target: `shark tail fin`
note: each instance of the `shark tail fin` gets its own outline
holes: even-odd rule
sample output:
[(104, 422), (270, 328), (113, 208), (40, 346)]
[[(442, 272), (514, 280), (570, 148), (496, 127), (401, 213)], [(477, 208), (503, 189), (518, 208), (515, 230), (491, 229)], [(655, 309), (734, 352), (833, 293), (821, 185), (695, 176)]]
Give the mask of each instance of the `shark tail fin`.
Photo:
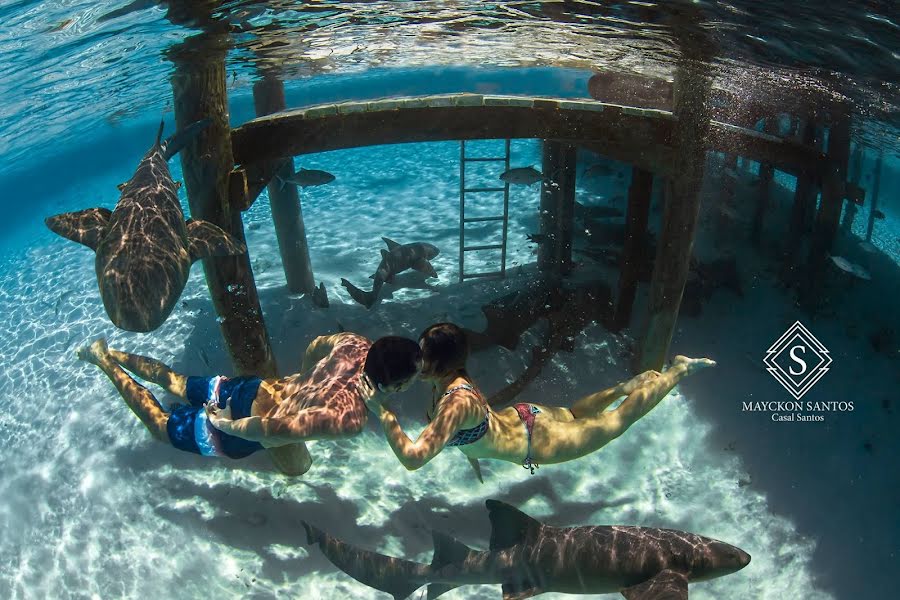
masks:
[(346, 279), (342, 278), (341, 283), (347, 290), (350, 295), (357, 303), (361, 304), (367, 308), (371, 308), (374, 303), (374, 294), (371, 292), (367, 292), (355, 286)]
[(542, 526), (540, 522), (512, 506), (497, 500), (487, 499), (486, 503), (492, 528), (490, 542), (490, 550), (498, 550), (510, 547), (536, 537)]
[(203, 130), (213, 123), (211, 118), (205, 118), (189, 125), (174, 134), (168, 138), (162, 143), (163, 155), (167, 161), (181, 150)]

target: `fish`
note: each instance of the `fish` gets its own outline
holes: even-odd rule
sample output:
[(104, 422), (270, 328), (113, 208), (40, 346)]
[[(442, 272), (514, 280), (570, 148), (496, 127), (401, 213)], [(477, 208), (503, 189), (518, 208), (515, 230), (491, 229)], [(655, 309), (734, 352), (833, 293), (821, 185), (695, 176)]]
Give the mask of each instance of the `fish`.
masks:
[(544, 179), (543, 173), (530, 166), (528, 167), (514, 168), (506, 171), (500, 175), (499, 179), (510, 184), (523, 185), (532, 185)]
[(334, 175), (328, 172), (321, 170), (302, 169), (285, 178), (275, 175), (280, 183), (280, 189), (283, 189), (286, 184), (293, 184), (302, 187), (310, 187), (322, 185), (330, 183), (336, 179)]
[(860, 279), (867, 280), (871, 280), (872, 278), (870, 273), (866, 269), (839, 256), (830, 256), (831, 260), (839, 269), (852, 275)]
[(157, 329), (170, 315), (186, 284), (191, 266), (197, 260), (214, 256), (240, 255), (247, 251), (245, 244), (210, 222), (197, 219), (185, 219), (167, 163), (171, 158), (212, 122), (206, 118), (188, 126), (161, 142), (164, 123), (160, 124), (156, 141), (142, 159), (133, 175), (122, 187), (120, 197), (113, 211), (103, 207), (56, 215), (45, 219), (46, 226), (58, 235), (86, 246), (95, 252), (95, 268), (101, 297), (108, 316), (117, 328), (135, 332), (148, 332)]
[(382, 259), (373, 277), (374, 281), (372, 290), (368, 292), (356, 287), (346, 279), (342, 278), (341, 283), (355, 301), (370, 309), (375, 303), (385, 282), (391, 283), (396, 275), (408, 269), (416, 270), (430, 277), (438, 277), (436, 272), (430, 261), (439, 254), (439, 249), (434, 245), (422, 242), (411, 243), (402, 245), (388, 238), (382, 238), (389, 250), (381, 250)]
[(873, 215), (875, 219), (882, 220), (884, 220), (886, 217), (884, 212), (880, 210), (877, 209), (873, 211)]
[(869, 242), (860, 242), (858, 246), (860, 250), (866, 253), (871, 254), (877, 253), (878, 249), (874, 245)]
[(751, 556), (740, 548), (718, 540), (679, 530), (618, 525), (561, 527), (547, 525), (501, 501), (488, 499), (486, 503), (491, 525), (489, 549), (484, 551), (472, 549), (449, 535), (433, 531), (434, 554), (430, 565), (392, 557), (353, 546), (302, 521), (309, 545), (317, 545), (325, 557), (343, 572), (364, 585), (388, 593), (398, 600), (406, 599), (423, 585), (427, 585), (427, 599), (432, 600), (458, 587), (466, 585), (501, 585), (503, 600), (521, 600), (545, 593), (593, 594), (620, 593), (628, 600), (687, 600), (689, 584), (725, 576), (741, 570), (751, 562)]

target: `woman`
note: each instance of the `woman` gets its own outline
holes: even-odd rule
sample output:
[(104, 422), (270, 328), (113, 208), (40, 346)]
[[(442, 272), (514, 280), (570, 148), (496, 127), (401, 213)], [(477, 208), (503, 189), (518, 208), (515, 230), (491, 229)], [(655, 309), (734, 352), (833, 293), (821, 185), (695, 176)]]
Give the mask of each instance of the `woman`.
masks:
[[(348, 437), (361, 432), (368, 415), (357, 384), (363, 372), (383, 392), (404, 390), (413, 380), (421, 365), (421, 352), (416, 341), (398, 337), (384, 337), (373, 343), (361, 336), (349, 332), (335, 335), (318, 337), (307, 347), (299, 373), (283, 378), (262, 380), (256, 377), (190, 377), (176, 372), (158, 360), (110, 349), (102, 339), (79, 351), (78, 358), (99, 366), (112, 381), (129, 407), (144, 424), (154, 437), (184, 451), (210, 456), (242, 458), (265, 448), (278, 469), (289, 475), (302, 475), (310, 468), (312, 461), (304, 441)], [(125, 369), (144, 379), (159, 385), (188, 402), (169, 412), (162, 407), (151, 392), (132, 378)]]
[[(594, 452), (622, 434), (635, 422), (655, 407), (682, 378), (703, 368), (716, 365), (712, 360), (677, 357), (666, 372), (647, 371), (626, 382), (582, 398), (569, 408), (523, 403), (497, 411), (492, 410), (465, 370), (468, 348), (464, 332), (452, 323), (441, 323), (427, 328), (420, 338), (423, 355), (421, 377), (433, 383), (435, 391), (441, 390), (440, 396), (433, 397), (432, 417), (429, 424), (415, 442), (403, 432), (394, 414), (382, 406), (382, 397), (364, 377), (360, 382), (367, 405), (381, 420), (388, 442), (402, 464), (409, 470), (419, 469), (446, 447), (457, 446), (469, 459), (490, 458), (520, 463), (533, 474), (538, 465), (566, 462)], [(607, 410), (611, 403), (624, 396), (625, 400), (615, 409)]]

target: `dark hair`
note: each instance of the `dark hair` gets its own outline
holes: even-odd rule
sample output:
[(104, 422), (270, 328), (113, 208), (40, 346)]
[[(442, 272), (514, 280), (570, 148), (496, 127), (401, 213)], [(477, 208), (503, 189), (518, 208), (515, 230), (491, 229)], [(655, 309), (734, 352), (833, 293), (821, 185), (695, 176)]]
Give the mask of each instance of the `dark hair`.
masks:
[(421, 348), (415, 341), (408, 338), (396, 336), (386, 336), (375, 341), (368, 351), (364, 367), (364, 371), (371, 380), (373, 384), (385, 386), (405, 381), (417, 373), (422, 354)]
[(464, 370), (469, 352), (469, 347), (466, 334), (461, 328), (451, 323), (438, 323), (427, 328), (420, 336), (420, 343), (422, 347), (424, 363), (429, 375), (443, 376), (456, 370)]

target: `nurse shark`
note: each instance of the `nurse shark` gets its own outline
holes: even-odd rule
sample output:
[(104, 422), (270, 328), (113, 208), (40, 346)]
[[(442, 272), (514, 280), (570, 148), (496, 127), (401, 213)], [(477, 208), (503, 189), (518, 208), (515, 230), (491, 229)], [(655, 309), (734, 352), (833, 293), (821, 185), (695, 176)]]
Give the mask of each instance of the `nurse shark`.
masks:
[(374, 281), (372, 290), (368, 292), (356, 287), (346, 279), (342, 278), (341, 282), (355, 301), (370, 309), (378, 299), (382, 288), (385, 282), (389, 283), (393, 282), (395, 276), (408, 269), (413, 269), (429, 277), (437, 277), (434, 267), (429, 261), (439, 254), (439, 249), (431, 244), (420, 242), (405, 244), (400, 244), (383, 236), (382, 240), (388, 245), (388, 250), (381, 250), (382, 259), (375, 273), (371, 277)]
[(501, 584), (503, 600), (520, 600), (548, 592), (579, 594), (621, 593), (627, 600), (683, 600), (688, 598), (688, 584), (734, 573), (749, 564), (750, 556), (741, 549), (713, 539), (677, 530), (623, 526), (551, 527), (500, 501), (486, 500), (492, 528), (489, 551), (477, 551), (444, 534), (434, 533), (434, 555), (430, 565), (387, 556), (357, 548), (330, 536), (304, 522), (309, 543), (318, 545), (325, 556), (340, 569), (361, 583), (392, 595), (397, 600), (402, 600), (427, 584), (427, 599), (431, 600), (459, 586), (481, 584)]
[(114, 209), (95, 208), (48, 217), (45, 221), (48, 228), (61, 236), (95, 250), (95, 268), (101, 296), (106, 311), (114, 325), (128, 331), (149, 332), (159, 327), (171, 313), (186, 284), (192, 263), (202, 258), (241, 254), (247, 250), (243, 244), (212, 223), (195, 219), (185, 220), (177, 194), (178, 185), (172, 180), (167, 161), (212, 122), (207, 119), (192, 124), (161, 142), (163, 127), (161, 122), (155, 145), (144, 156), (130, 180), (119, 186), (121, 195)]

